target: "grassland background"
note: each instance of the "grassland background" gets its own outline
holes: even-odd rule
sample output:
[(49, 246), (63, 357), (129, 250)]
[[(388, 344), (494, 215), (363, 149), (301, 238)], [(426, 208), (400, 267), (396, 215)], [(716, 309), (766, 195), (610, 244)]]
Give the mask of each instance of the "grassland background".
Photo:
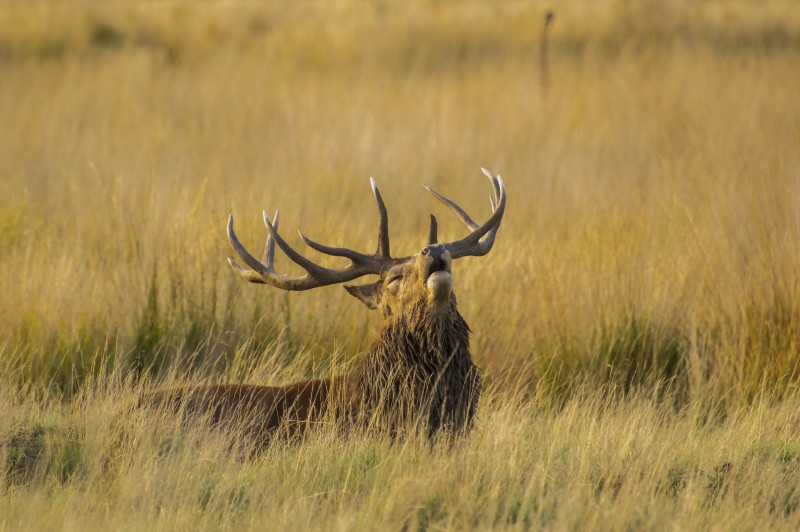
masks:
[[(155, 527), (397, 528), (530, 527), (732, 528), (797, 527), (800, 501), (800, 401), (797, 397), (800, 309), (800, 8), (790, 1), (568, 2), (558, 7), (550, 41), (549, 88), (542, 87), (539, 54), (545, 3), (539, 2), (172, 2), (0, 2), (0, 353), (5, 468), (0, 527)], [(473, 353), (487, 380), (477, 433), (456, 452), (321, 433), (297, 448), (278, 448), (252, 462), (229, 451), (225, 436), (118, 413), (142, 388), (197, 381), (271, 384), (343, 371), (357, 362), (380, 323), (337, 286), (294, 295), (243, 283), (228, 269), (224, 223), (232, 211), (242, 240), (255, 251), (264, 244), (260, 210), (281, 208), (283, 232), (297, 245), (296, 227), (322, 242), (368, 250), (374, 246), (377, 219), (367, 180), (374, 175), (388, 204), (394, 253), (411, 254), (425, 240), (428, 211), (439, 213), (442, 238), (460, 238), (463, 227), (420, 188), (423, 181), (453, 198), (478, 217), (488, 215), (489, 186), (478, 167), (503, 174), (509, 191), (509, 210), (491, 255), (457, 261), (453, 273), (461, 311), (474, 330)], [(295, 271), (281, 256), (279, 269)]]

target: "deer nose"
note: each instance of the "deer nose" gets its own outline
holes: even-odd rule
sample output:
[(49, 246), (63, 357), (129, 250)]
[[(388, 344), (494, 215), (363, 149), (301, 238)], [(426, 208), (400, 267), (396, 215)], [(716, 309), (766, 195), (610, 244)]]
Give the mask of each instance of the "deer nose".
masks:
[(429, 245), (424, 247), (420, 253), (424, 256), (429, 256), (434, 260), (438, 259), (442, 259), (447, 252), (443, 244), (437, 244), (435, 245)]

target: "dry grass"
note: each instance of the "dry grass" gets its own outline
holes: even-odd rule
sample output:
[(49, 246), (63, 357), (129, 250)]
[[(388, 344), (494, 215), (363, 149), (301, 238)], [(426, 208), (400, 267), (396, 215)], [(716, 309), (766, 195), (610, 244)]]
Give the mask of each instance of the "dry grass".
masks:
[(4, 460), (6, 464), (4, 495), (0, 502), (0, 524), (3, 528), (72, 529), (261, 529), (294, 529), (475, 528), (647, 529), (674, 528), (761, 530), (771, 528), (795, 529), (800, 523), (800, 493), (797, 482), (800, 455), (798, 402), (795, 398), (772, 406), (765, 403), (728, 410), (724, 418), (694, 407), (677, 414), (640, 394), (622, 401), (586, 390), (559, 409), (541, 408), (522, 396), (494, 390), (484, 396), (481, 420), (469, 440), (452, 450), (411, 442), (394, 444), (368, 437), (343, 438), (327, 428), (315, 431), (300, 446), (276, 446), (254, 459), (243, 459), (229, 438), (201, 427), (182, 428), (173, 420), (121, 414), (119, 405), (130, 401), (131, 387), (97, 386), (69, 404), (47, 403), (27, 395), (2, 399), (14, 416), (4, 419), (4, 431), (16, 439)]
[[(8, 472), (0, 509), (0, 527), (207, 528), (250, 526), (333, 528), (509, 526), (731, 528), (796, 527), (800, 324), (800, 72), (800, 10), (791, 2), (571, 3), (557, 12), (550, 49), (550, 91), (541, 93), (537, 56), (544, 4), (421, 2), (402, 8), (387, 3), (251, 4), (228, 2), (39, 2), (6, 1), (0, 12), (0, 260), (0, 362), (3, 386), (1, 436), (39, 448), (41, 455)], [(286, 235), (298, 227), (317, 240), (367, 249), (373, 247), (376, 220), (366, 178), (375, 176), (389, 205), (394, 252), (410, 254), (424, 241), (428, 210), (439, 212), (443, 239), (462, 235), (459, 224), (421, 193), (420, 180), (433, 185), (482, 217), (489, 211), (480, 165), (504, 175), (510, 193), (509, 211), (491, 255), (457, 262), (453, 273), (462, 311), (475, 332), (472, 350), (489, 383), (477, 433), (457, 453), (320, 434), (297, 448), (275, 449), (256, 461), (241, 461), (218, 435), (114, 414), (142, 386), (201, 380), (273, 383), (346, 370), (358, 357), (379, 324), (336, 286), (298, 295), (242, 284), (226, 266), (225, 217), (233, 211), (241, 238), (254, 249), (264, 242), (260, 210), (280, 208)]]

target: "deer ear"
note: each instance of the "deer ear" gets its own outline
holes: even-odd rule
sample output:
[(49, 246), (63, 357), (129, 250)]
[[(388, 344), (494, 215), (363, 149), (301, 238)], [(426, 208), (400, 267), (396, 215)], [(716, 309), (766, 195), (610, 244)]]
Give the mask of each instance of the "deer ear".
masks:
[(364, 285), (355, 286), (345, 285), (344, 288), (352, 295), (364, 303), (369, 309), (374, 310), (378, 308), (378, 304), (380, 296), (382, 281), (377, 281), (377, 282)]

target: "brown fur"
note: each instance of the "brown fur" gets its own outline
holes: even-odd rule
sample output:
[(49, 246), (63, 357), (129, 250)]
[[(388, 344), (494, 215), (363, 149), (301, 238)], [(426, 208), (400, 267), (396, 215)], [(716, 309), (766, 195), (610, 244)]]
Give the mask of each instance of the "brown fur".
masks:
[[(208, 418), (217, 425), (237, 426), (258, 442), (267, 442), (279, 432), (293, 437), (312, 424), (331, 416), (341, 427), (359, 427), (397, 437), (419, 430), (431, 440), (440, 435), (450, 440), (471, 430), (480, 391), (480, 379), (469, 350), (469, 328), (458, 311), (451, 278), (452, 259), (468, 256), (483, 256), (491, 250), (506, 207), (506, 195), (502, 178), (482, 169), (493, 185), (492, 214), (480, 227), (456, 204), (427, 186), (429, 191), (452, 210), (470, 230), (469, 236), (453, 242), (437, 243), (437, 221), (432, 214), (427, 246), (414, 256), (398, 259), (390, 256), (387, 211), (374, 180), (370, 181), (379, 213), (378, 245), (374, 254), (368, 255), (344, 248), (325, 246), (300, 235), (308, 246), (321, 253), (350, 259), (350, 265), (341, 269), (322, 268), (295, 251), (278, 233), (278, 212), (271, 221), (264, 212), (264, 221), (269, 231), (262, 262), (251, 255), (236, 236), (230, 215), (227, 228), (229, 243), (249, 269), (229, 257), (230, 266), (249, 282), (269, 285), (286, 290), (305, 290), (345, 282), (367, 275), (380, 275), (378, 282), (344, 288), (371, 309), (380, 309), (384, 319), (382, 330), (355, 371), (328, 379), (305, 381), (282, 387), (243, 385), (219, 385), (161, 391), (146, 397), (144, 403), (174, 409), (183, 407), (185, 413)], [(295, 277), (278, 274), (274, 267), (275, 244), (307, 274)]]
[(371, 308), (379, 308), (384, 316), (382, 331), (370, 347), (361, 363), (350, 373), (326, 379), (305, 381), (281, 387), (246, 385), (221, 385), (174, 389), (157, 392), (145, 398), (144, 403), (208, 417), (216, 425), (235, 426), (260, 443), (266, 443), (277, 433), (296, 435), (330, 415), (339, 423), (384, 432), (394, 437), (419, 428), (430, 438), (442, 435), (449, 438), (466, 433), (472, 426), (480, 390), (480, 379), (469, 350), (469, 328), (457, 309), (455, 296), (448, 288), (445, 294), (434, 297), (426, 284), (434, 263), (449, 273), (451, 260), (444, 250), (437, 258), (421, 253), (405, 259), (396, 259), (376, 283), (347, 289)]

